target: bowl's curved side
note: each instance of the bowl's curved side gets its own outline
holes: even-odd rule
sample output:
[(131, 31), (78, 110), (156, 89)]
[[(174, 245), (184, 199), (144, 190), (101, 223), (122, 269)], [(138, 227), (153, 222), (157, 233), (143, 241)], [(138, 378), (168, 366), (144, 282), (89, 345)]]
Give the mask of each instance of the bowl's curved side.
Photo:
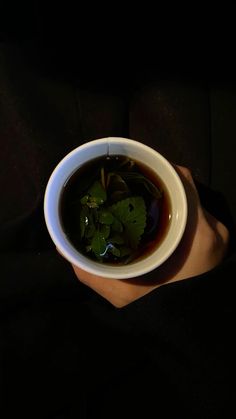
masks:
[[(178, 245), (183, 235), (187, 220), (187, 201), (184, 187), (180, 178), (173, 166), (159, 153), (151, 148), (137, 141), (125, 138), (115, 137), (109, 137), (101, 139), (94, 140), (84, 144), (75, 149), (64, 158), (57, 166), (50, 177), (46, 188), (44, 202), (44, 209), (45, 221), (50, 235), (53, 241), (60, 252), (69, 262), (93, 274), (110, 278), (125, 279), (142, 275), (156, 268), (166, 261), (174, 251)], [(165, 236), (160, 245), (151, 254), (146, 257), (124, 266), (110, 266), (93, 261), (87, 258), (76, 250), (67, 238), (61, 226), (59, 208), (61, 192), (68, 178), (83, 164), (87, 161), (99, 156), (108, 154), (122, 154), (141, 162), (151, 168), (166, 186), (171, 202), (171, 218), (169, 228)]]

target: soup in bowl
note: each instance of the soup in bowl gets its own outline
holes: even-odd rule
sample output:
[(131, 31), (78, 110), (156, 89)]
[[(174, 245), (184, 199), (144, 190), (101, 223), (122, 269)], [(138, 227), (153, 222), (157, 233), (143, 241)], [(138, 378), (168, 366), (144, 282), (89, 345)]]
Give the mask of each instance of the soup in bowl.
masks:
[(128, 278), (140, 276), (157, 268), (170, 257), (178, 245), (185, 230), (187, 215), (187, 202), (183, 185), (175, 169), (161, 154), (140, 142), (125, 138), (109, 137), (87, 142), (72, 151), (57, 165), (48, 182), (45, 194), (44, 209), (46, 224), (50, 235), (61, 254), (71, 263), (89, 272), (100, 276), (112, 278)]

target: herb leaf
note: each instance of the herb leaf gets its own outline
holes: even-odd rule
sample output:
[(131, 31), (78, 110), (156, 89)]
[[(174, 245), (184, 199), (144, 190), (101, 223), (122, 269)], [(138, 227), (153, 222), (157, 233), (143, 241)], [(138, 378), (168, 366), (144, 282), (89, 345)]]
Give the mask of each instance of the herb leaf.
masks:
[(121, 222), (115, 217), (113, 218), (113, 222), (111, 226), (112, 231), (113, 231), (117, 233), (122, 233), (123, 231), (123, 226)]
[(101, 233), (104, 237), (106, 239), (109, 237), (110, 233), (110, 226), (108, 225), (103, 224), (105, 225), (101, 225), (100, 230)]
[(102, 224), (111, 225), (113, 223), (114, 217), (110, 211), (106, 210), (102, 210), (99, 215), (99, 222)]
[(146, 225), (146, 208), (144, 200), (142, 197), (131, 197), (120, 201), (110, 207), (110, 210), (113, 214), (124, 226), (126, 242), (131, 248), (136, 249), (143, 233)]
[(95, 181), (89, 189), (88, 192), (91, 197), (96, 199), (98, 202), (100, 199), (101, 203), (103, 203), (107, 200), (107, 196), (106, 191), (102, 185), (100, 181)]
[(106, 251), (107, 243), (106, 245), (106, 240), (103, 233), (97, 230), (96, 230), (92, 238), (91, 245), (91, 249), (98, 258), (102, 257)]

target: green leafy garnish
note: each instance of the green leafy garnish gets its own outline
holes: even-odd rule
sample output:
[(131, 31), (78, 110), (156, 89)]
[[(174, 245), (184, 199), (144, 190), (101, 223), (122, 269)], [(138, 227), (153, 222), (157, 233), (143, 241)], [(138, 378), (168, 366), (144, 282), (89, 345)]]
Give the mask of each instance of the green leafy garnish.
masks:
[(102, 185), (100, 181), (95, 181), (91, 187), (89, 188), (88, 192), (91, 197), (99, 199), (104, 202), (106, 201), (107, 197), (106, 191)]
[(106, 191), (100, 181), (95, 181), (89, 189), (87, 194), (83, 196), (80, 200), (81, 205), (86, 205), (90, 208), (98, 208), (99, 206), (104, 204), (104, 203), (107, 199), (107, 195)]
[[(150, 196), (151, 200), (158, 199), (162, 196), (162, 192), (148, 179), (141, 173), (137, 172), (135, 168), (135, 163), (126, 159), (124, 166), (120, 165), (118, 168), (123, 170), (108, 171), (102, 166), (98, 171), (97, 181), (93, 179), (90, 186), (81, 193), (78, 204), (79, 236), (82, 249), (87, 254), (101, 262), (108, 261), (114, 261), (123, 263), (127, 263), (135, 257), (139, 250), (139, 245), (146, 228), (147, 220), (146, 196)], [(135, 189), (135, 196), (132, 196), (133, 191)]]
[(110, 225), (113, 223), (114, 218), (111, 212), (107, 210), (102, 210), (99, 215), (99, 221), (101, 224)]
[(122, 233), (123, 231), (123, 226), (122, 224), (117, 218), (113, 217), (113, 222), (111, 226), (112, 231), (118, 233)]
[(131, 248), (136, 249), (143, 233), (146, 225), (146, 209), (144, 199), (141, 197), (132, 197), (120, 201), (110, 207), (111, 212), (114, 214), (117, 219), (121, 222), (124, 227), (124, 231), (125, 241)]
[(106, 242), (106, 240), (102, 232), (96, 230), (92, 238), (91, 243), (91, 249), (94, 253), (97, 258), (99, 258), (105, 253), (107, 245)]
[(101, 233), (104, 237), (106, 239), (109, 237), (110, 233), (110, 226), (108, 225), (103, 225), (100, 227), (100, 231)]
[(118, 259), (126, 257), (131, 255), (132, 250), (136, 250), (146, 225), (146, 209), (143, 197), (131, 197), (120, 201), (107, 208), (95, 208), (87, 206), (87, 200), (82, 201), (85, 203), (81, 206), (80, 217), (80, 237), (85, 243), (85, 249), (87, 253), (92, 252), (99, 261), (102, 261), (104, 257), (111, 255)]

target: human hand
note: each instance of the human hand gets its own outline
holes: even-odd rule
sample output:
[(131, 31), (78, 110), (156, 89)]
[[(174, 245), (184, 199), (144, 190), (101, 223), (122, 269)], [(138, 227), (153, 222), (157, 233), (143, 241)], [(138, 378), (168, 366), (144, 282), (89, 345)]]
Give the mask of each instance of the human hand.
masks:
[(117, 307), (122, 307), (143, 296), (161, 285), (199, 275), (212, 269), (222, 261), (227, 251), (227, 247), (229, 239), (229, 233), (227, 228), (218, 220), (204, 209), (201, 205), (198, 193), (190, 171), (186, 167), (175, 166), (176, 170), (181, 178), (184, 185), (188, 203), (188, 216), (186, 228), (182, 239), (179, 245), (170, 258), (153, 272), (142, 277), (130, 279), (115, 279), (105, 278), (88, 273), (80, 268), (73, 266), (76, 276), (81, 282), (89, 287), (106, 299), (112, 304)]

